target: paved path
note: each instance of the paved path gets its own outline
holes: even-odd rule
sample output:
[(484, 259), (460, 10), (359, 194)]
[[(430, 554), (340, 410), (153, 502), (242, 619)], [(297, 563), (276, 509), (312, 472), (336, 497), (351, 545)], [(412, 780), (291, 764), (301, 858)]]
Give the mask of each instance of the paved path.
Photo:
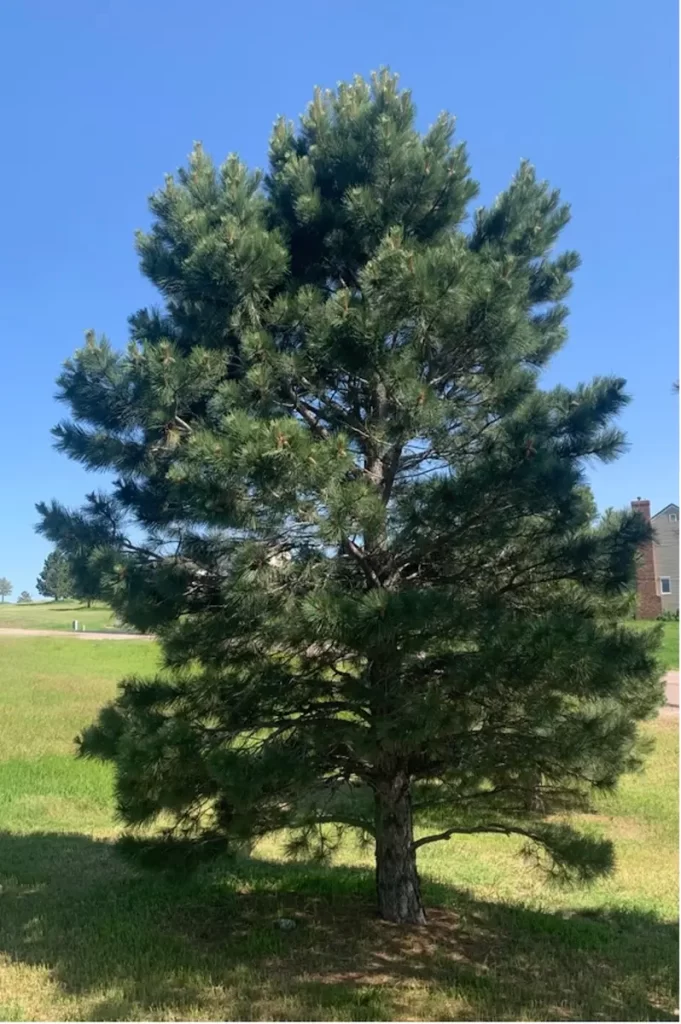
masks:
[(155, 639), (150, 635), (114, 632), (78, 632), (71, 630), (37, 629), (8, 627), (0, 629), (0, 638), (7, 636), (14, 637), (22, 636), (43, 637), (70, 637), (82, 640), (120, 640), (147, 641)]
[(670, 710), (674, 709), (678, 715), (679, 707), (679, 670), (674, 671), (668, 671), (666, 674), (666, 693), (667, 705)]

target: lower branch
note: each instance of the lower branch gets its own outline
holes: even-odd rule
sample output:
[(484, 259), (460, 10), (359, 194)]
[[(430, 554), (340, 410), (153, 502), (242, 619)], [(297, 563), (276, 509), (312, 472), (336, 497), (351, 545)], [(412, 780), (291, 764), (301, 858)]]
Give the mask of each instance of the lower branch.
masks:
[(455, 834), (474, 834), (483, 833), (500, 834), (508, 836), (517, 834), (540, 844), (543, 840), (541, 836), (521, 827), (494, 823), (484, 825), (467, 827), (463, 826), (454, 826), (440, 833), (420, 838), (412, 843), (412, 850), (428, 844), (439, 841), (448, 840)]

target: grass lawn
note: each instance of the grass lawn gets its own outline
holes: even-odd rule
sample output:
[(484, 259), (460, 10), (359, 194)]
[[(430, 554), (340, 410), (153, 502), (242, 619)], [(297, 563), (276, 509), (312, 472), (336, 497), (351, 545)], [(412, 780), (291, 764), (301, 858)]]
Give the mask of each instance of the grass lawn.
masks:
[(665, 669), (679, 669), (679, 622), (667, 622), (663, 624), (664, 634), (661, 656)]
[[(662, 623), (663, 631), (663, 639), (660, 652), (660, 660), (665, 670), (679, 670), (679, 622), (676, 621)], [(645, 629), (650, 628), (652, 624), (647, 622), (635, 622), (634, 625), (640, 629)]]
[[(585, 826), (616, 839), (619, 863), (615, 875), (591, 888), (561, 890), (547, 886), (517, 858), (517, 843), (501, 838), (464, 837), (425, 848), (420, 861), (431, 918), (427, 929), (398, 929), (374, 918), (371, 860), (349, 845), (334, 868), (284, 864), (275, 838), (260, 845), (253, 860), (217, 865), (181, 882), (134, 872), (113, 854), (112, 778), (107, 766), (72, 759), (72, 738), (90, 719), (124, 673), (152, 671), (156, 655), (154, 644), (5, 637), (0, 648), (0, 1020), (272, 1020), (672, 1020), (677, 1003), (677, 718), (662, 718), (647, 727), (658, 743), (645, 774), (626, 779), (616, 797), (605, 798)], [(296, 930), (282, 933), (273, 924), (280, 915), (297, 919)]]
[(9, 627), (18, 628), (71, 630), (74, 618), (84, 624), (86, 631), (109, 631), (114, 629), (114, 619), (110, 606), (97, 602), (90, 608), (76, 601), (44, 602), (37, 602), (21, 604), (0, 603), (0, 629)]

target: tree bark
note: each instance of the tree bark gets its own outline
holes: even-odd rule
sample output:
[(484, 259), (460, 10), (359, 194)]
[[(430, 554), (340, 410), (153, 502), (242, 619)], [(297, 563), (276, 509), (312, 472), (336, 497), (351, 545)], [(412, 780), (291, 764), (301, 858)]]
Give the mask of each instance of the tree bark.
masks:
[(413, 827), (409, 780), (406, 773), (399, 773), (392, 780), (379, 783), (375, 791), (376, 853), (376, 879), (379, 913), (384, 920), (404, 924), (426, 924), (426, 916), (421, 897), (419, 879), (416, 866), (416, 855), (413, 846)]
[(536, 769), (529, 769), (524, 782), (526, 786), (522, 801), (523, 810), (530, 812), (543, 812), (544, 808), (541, 790), (542, 776), (541, 772)]

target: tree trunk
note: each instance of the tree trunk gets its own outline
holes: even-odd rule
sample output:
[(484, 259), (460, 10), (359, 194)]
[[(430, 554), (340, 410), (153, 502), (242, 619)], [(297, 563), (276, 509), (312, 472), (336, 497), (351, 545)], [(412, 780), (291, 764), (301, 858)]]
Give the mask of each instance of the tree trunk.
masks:
[(379, 913), (383, 919), (397, 923), (412, 924), (425, 924), (426, 916), (421, 897), (413, 840), (413, 829), (409, 779), (405, 773), (400, 773), (391, 780), (377, 785), (375, 793), (376, 847), (376, 879)]
[(540, 813), (544, 811), (543, 800), (541, 791), (542, 777), (541, 772), (536, 769), (531, 769), (527, 774), (524, 780), (525, 788), (522, 799), (522, 805), (524, 810), (530, 812)]

